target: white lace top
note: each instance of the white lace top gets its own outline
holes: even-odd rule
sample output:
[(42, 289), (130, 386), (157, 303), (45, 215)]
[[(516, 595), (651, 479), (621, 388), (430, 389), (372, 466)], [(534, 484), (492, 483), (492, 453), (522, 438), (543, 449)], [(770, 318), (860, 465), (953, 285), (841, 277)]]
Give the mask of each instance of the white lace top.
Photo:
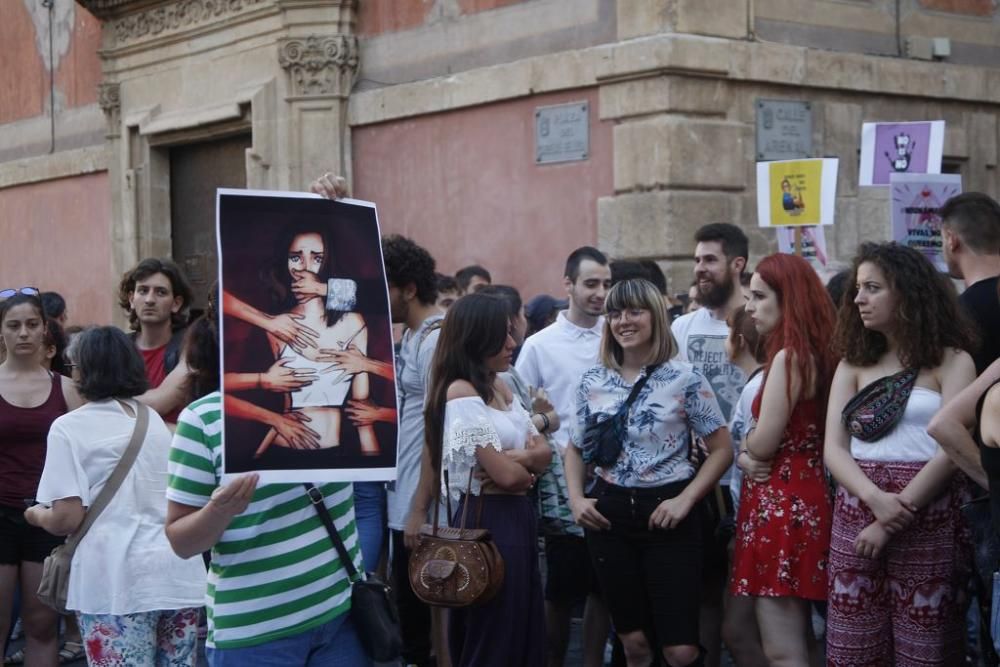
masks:
[[(476, 450), (481, 447), (490, 447), (499, 452), (504, 450), (525, 449), (531, 437), (538, 434), (525, 409), (515, 399), (507, 411), (489, 407), (477, 396), (453, 399), (446, 402), (443, 435), (442, 465), (448, 470), (451, 497), (457, 500), (466, 488), (470, 471), (477, 465)], [(480, 482), (473, 476), (471, 490), (472, 495), (479, 495), (481, 488)]]

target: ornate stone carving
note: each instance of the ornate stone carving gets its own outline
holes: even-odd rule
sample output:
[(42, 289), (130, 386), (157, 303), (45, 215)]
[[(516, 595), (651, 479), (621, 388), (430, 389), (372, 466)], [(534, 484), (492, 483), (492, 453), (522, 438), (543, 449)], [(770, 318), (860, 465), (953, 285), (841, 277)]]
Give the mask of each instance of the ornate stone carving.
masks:
[(118, 18), (109, 18), (111, 35), (118, 46), (179, 31), (240, 13), (250, 8), (265, 4), (269, 0), (182, 0), (130, 14), (121, 15), (121, 8), (125, 3), (109, 0), (108, 6), (103, 12), (105, 16), (118, 15)]
[(291, 79), (293, 94), (297, 96), (326, 95), (334, 95), (347, 96), (358, 72), (359, 54), (357, 37), (349, 35), (322, 36), (313, 35), (303, 38), (286, 39), (279, 42), (279, 63), (288, 73)]
[(120, 83), (103, 83), (98, 86), (98, 102), (105, 114), (111, 114), (120, 111), (121, 102), (120, 99)]
[(121, 104), (120, 95), (120, 83), (105, 83), (98, 85), (98, 102), (105, 115), (107, 124), (107, 136), (111, 137), (120, 135)]

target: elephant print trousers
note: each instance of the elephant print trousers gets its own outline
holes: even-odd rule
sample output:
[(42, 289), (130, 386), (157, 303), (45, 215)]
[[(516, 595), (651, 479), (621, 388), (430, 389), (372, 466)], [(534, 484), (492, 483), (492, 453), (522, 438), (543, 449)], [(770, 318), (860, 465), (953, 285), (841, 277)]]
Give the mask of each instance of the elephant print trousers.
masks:
[[(971, 558), (969, 533), (960, 514), (960, 505), (966, 497), (964, 476), (958, 474), (946, 491), (919, 512), (911, 526), (892, 536), (878, 558), (856, 556), (855, 542), (861, 531), (876, 519), (865, 504), (842, 488), (838, 488), (834, 509), (829, 566), (830, 582), (827, 633), (827, 665), (838, 667), (902, 667), (933, 665), (948, 667), (964, 664), (964, 626)], [(857, 461), (862, 470), (881, 490), (896, 494), (910, 482), (926, 462)]]

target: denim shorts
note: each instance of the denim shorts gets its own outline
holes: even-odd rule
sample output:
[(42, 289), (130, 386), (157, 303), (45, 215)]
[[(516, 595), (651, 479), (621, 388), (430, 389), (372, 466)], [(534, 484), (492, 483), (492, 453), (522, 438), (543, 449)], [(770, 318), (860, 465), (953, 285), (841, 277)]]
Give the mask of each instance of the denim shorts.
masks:
[(206, 656), (209, 667), (287, 667), (291, 665), (307, 667), (366, 667), (373, 664), (362, 647), (348, 612), (326, 623), (298, 634), (243, 648), (223, 649), (206, 648)]

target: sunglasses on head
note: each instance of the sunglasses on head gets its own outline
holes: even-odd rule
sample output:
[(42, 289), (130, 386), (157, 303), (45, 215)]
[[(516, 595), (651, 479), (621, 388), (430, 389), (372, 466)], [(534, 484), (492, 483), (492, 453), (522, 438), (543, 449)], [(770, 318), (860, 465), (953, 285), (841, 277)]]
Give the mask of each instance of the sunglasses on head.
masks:
[(38, 289), (34, 287), (26, 286), (27, 287), (11, 288), (0, 290), (0, 298), (9, 298), (19, 294), (34, 296), (38, 296), (40, 293)]

